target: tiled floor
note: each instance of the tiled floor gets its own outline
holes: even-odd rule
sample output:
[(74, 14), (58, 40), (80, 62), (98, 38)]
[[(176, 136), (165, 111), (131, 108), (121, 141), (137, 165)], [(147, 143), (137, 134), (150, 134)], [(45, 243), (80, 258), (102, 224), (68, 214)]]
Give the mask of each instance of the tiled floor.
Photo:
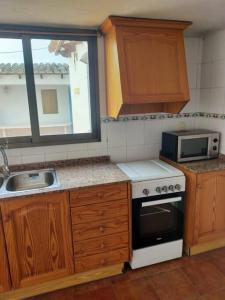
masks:
[(107, 279), (96, 281), (91, 283), (69, 288), (44, 295), (31, 298), (28, 300), (119, 300), (225, 300), (225, 248), (217, 250), (191, 257), (187, 257), (135, 270), (129, 270), (124, 274)]

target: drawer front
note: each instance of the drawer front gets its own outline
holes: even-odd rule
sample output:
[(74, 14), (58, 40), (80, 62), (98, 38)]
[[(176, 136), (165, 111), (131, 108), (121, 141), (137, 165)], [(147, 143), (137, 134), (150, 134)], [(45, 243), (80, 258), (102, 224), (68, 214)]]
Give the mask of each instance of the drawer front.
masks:
[(73, 228), (73, 241), (79, 241), (107, 235), (128, 231), (128, 216), (122, 216), (118, 218), (114, 218), (110, 220), (104, 221), (98, 221), (90, 223), (78, 224)]
[(127, 215), (128, 215), (128, 201), (129, 200), (125, 199), (123, 200), (119, 200), (115, 201), (96, 204), (83, 206), (74, 208), (71, 208), (72, 222), (72, 224), (76, 224), (90, 222), (116, 217)]
[(108, 185), (103, 185), (95, 187), (86, 188), (80, 189), (70, 192), (70, 203), (71, 207), (75, 207), (96, 203), (100, 203), (112, 200), (115, 200), (124, 199), (128, 197), (128, 184), (126, 183), (122, 183), (118, 184)]
[(74, 244), (74, 248), (75, 258), (91, 255), (94, 255), (99, 253), (111, 251), (117, 249), (124, 248), (128, 247), (128, 232), (125, 232), (121, 233), (112, 235), (89, 240), (87, 241), (75, 242)]
[(120, 249), (104, 253), (82, 257), (75, 259), (75, 272), (83, 272), (88, 270), (95, 269), (119, 263), (125, 262), (129, 260), (129, 251), (128, 247), (126, 248)]

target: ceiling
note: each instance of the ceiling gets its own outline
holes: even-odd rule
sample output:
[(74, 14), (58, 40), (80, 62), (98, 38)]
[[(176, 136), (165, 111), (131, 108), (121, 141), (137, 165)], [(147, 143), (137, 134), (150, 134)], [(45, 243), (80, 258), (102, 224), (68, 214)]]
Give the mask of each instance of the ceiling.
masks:
[(40, 0), (36, 1), (28, 0), (0, 0), (0, 23), (26, 24), (56, 26), (74, 26), (91, 28), (96, 27), (101, 24), (104, 19), (109, 15), (114, 15), (140, 17), (166, 19), (189, 20), (194, 23), (188, 31), (188, 35), (199, 35), (207, 31), (225, 27), (225, 0)]

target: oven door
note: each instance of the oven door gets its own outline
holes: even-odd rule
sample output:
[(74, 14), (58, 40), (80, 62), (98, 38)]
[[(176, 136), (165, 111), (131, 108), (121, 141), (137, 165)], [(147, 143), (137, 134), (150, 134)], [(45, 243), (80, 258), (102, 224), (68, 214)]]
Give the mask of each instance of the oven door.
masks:
[(137, 249), (146, 247), (171, 241), (182, 239), (183, 237), (184, 209), (184, 193), (180, 192), (167, 195), (163, 195), (157, 196), (140, 198), (132, 199), (132, 237), (133, 249)]

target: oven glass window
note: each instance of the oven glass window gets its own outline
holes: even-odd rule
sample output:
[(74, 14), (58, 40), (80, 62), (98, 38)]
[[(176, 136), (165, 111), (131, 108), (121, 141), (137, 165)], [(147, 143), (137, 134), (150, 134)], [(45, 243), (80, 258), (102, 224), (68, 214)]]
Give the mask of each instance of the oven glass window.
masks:
[[(133, 215), (136, 214), (136, 216), (133, 225), (135, 229), (133, 232), (133, 248), (136, 249), (149, 246), (171, 241), (181, 239), (183, 234), (183, 201), (176, 201), (168, 203), (160, 204), (156, 204), (152, 205), (151, 201), (148, 203), (143, 202), (136, 211), (136, 213), (133, 209)], [(135, 204), (133, 208), (134, 209), (138, 207)], [(137, 200), (138, 203), (138, 199), (133, 199)]]
[(206, 156), (208, 151), (208, 138), (195, 138), (193, 139), (185, 139), (181, 140), (181, 158), (195, 157), (202, 156)]

